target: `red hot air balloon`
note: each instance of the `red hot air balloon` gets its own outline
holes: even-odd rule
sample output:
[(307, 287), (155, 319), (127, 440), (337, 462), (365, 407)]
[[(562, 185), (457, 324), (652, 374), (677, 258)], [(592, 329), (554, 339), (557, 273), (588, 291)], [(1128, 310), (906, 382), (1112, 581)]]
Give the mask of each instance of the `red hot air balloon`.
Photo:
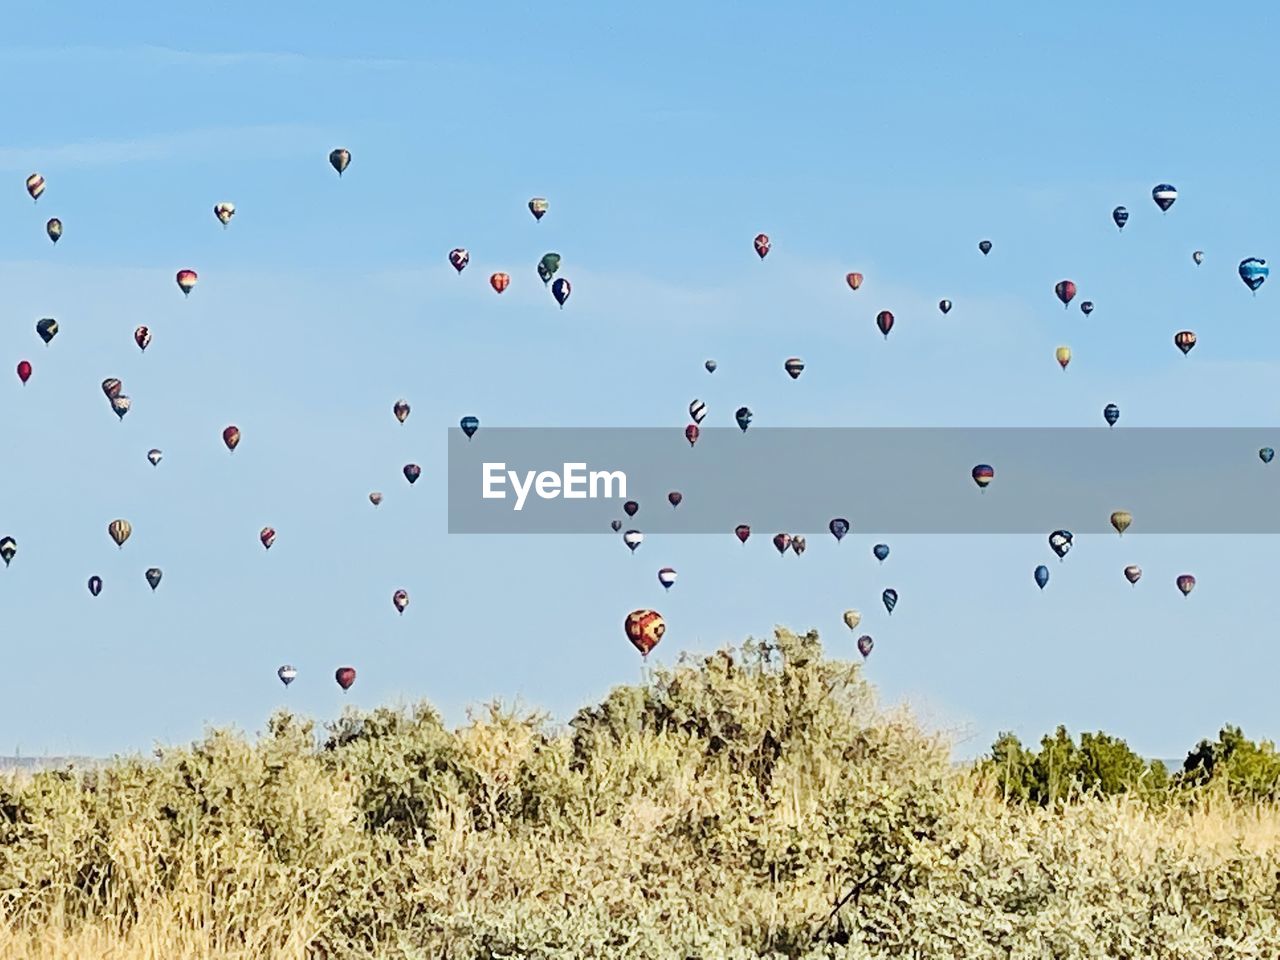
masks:
[(184, 294), (187, 297), (197, 283), (198, 277), (197, 273), (193, 270), (189, 269), (184, 269), (177, 272), (176, 277), (177, 284)]
[(624, 630), (629, 641), (647, 660), (647, 655), (660, 641), (665, 633), (665, 623), (659, 612), (649, 609), (639, 609), (631, 612), (624, 621)]
[(26, 360), (22, 360), (18, 364), (16, 369), (17, 375), (21, 382), (25, 385), (31, 377), (33, 368), (30, 362)]
[(259, 538), (264, 548), (269, 550), (275, 541), (276, 533), (274, 529), (268, 526), (261, 530)]
[(894, 315), (889, 311), (885, 310), (880, 312), (876, 318), (876, 322), (877, 326), (886, 339), (894, 324)]
[(700, 435), (700, 428), (695, 424), (688, 424), (685, 429), (685, 437), (692, 448), (695, 445)]
[(240, 429), (234, 425), (229, 425), (222, 433), (222, 439), (229, 451), (233, 451), (237, 447), (240, 440)]
[(499, 294), (503, 293), (509, 285), (510, 280), (509, 275), (503, 272), (494, 272), (490, 278), (490, 285)]
[(766, 234), (760, 233), (753, 239), (754, 247), (759, 257), (762, 259), (768, 254), (771, 248), (771, 242), (769, 238)]
[(846, 282), (852, 291), (857, 291), (862, 284), (863, 280), (863, 275), (858, 272), (851, 272), (846, 274)]
[(1060, 301), (1064, 304), (1064, 310), (1076, 294), (1076, 286), (1074, 282), (1070, 280), (1062, 280), (1055, 285), (1055, 293)]
[(749, 525), (742, 524), (736, 527), (734, 533), (741, 543), (745, 544), (751, 533), (751, 529)]
[(338, 668), (335, 672), (335, 680), (345, 693), (354, 684), (356, 677), (356, 670), (350, 666)]
[(145, 351), (151, 340), (151, 334), (147, 326), (143, 325), (137, 327), (134, 334), (134, 338), (137, 345), (141, 351)]
[(681, 492), (677, 491), (670, 491), (666, 497), (674, 509), (679, 506), (683, 498)]

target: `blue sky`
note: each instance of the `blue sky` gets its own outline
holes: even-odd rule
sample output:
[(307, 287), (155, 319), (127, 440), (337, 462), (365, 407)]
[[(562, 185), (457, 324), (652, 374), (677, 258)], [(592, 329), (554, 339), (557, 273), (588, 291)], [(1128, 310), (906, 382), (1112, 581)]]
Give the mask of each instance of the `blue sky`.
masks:
[[(749, 403), (757, 425), (1062, 426), (1100, 423), (1104, 404), (1119, 403), (1124, 426), (1274, 425), (1280, 341), (1269, 284), (1252, 298), (1234, 272), (1240, 258), (1276, 256), (1279, 200), (1266, 184), (1277, 142), (1259, 107), (1276, 100), (1275, 13), (1167, 3), (1156, 16), (1090, 2), (1062, 15), (1011, 3), (959, 9), (910, 2), (877, 11), (820, 3), (791, 20), (774, 3), (517, 6), (226, 4), (209, 14), (141, 2), (108, 16), (75, 2), (28, 18), (0, 54), (6, 100), (0, 160), (0, 382), (0, 522), (20, 551), (0, 577), (6, 645), (0, 751), (103, 754), (193, 738), (209, 723), (255, 730), (281, 704), (325, 718), (342, 707), (430, 698), (452, 723), (493, 695), (547, 709), (560, 719), (640, 672), (620, 625), (631, 608), (655, 605), (669, 620), (658, 661), (787, 627), (820, 629), (833, 651), (856, 657), (841, 611), (856, 606), (877, 643), (867, 669), (888, 704), (909, 700), (929, 723), (960, 732), (959, 756), (980, 752), (1002, 728), (1033, 738), (1056, 724), (1117, 732), (1145, 753), (1172, 757), (1229, 721), (1258, 736), (1279, 734), (1274, 537), (1080, 537), (1064, 564), (1051, 557), (1044, 537), (896, 537), (882, 567), (857, 529), (841, 544), (813, 537), (803, 558), (778, 558), (766, 537), (650, 537), (633, 557), (615, 537), (448, 537), (444, 432), (467, 413), (492, 426), (684, 426), (688, 401), (700, 396), (718, 424)], [(545, 251), (560, 251), (573, 296), (560, 312), (533, 273)], [(119, 376), (135, 408), (117, 424), (98, 384)], [(1064, 276), (1098, 307), (1088, 320), (1052, 297)], [(105, 532), (114, 517), (131, 519), (134, 536), (118, 551)], [(1166, 180), (1181, 194), (1162, 217), (1149, 192)], [(22, 181), (38, 169), (49, 187), (33, 207)], [(188, 301), (172, 279), (185, 266), (201, 275)], [(325, 158), (338, 145), (354, 156), (340, 180)], [(47, 349), (33, 331), (44, 315), (62, 326)], [(344, 663), (360, 672), (346, 697), (331, 676)], [(1201, 342), (1185, 359), (1171, 341), (1186, 326)], [(445, 260), (454, 245), (472, 252), (461, 278)], [(898, 316), (887, 343), (873, 325), (881, 308)], [(238, 207), (225, 232), (211, 214), (222, 199)], [(244, 432), (233, 456), (219, 439), (228, 422)], [(1184, 601), (1172, 581), (1187, 570), (1200, 582)], [(681, 578), (665, 596), (655, 572), (669, 564)], [(513, 276), (501, 298), (485, 282), (495, 269)], [(552, 205), (538, 224), (524, 206), (536, 194)], [(131, 342), (139, 322), (154, 332), (145, 356)], [(285, 661), (301, 672), (286, 692), (274, 676)], [(889, 585), (902, 595), (891, 619), (878, 600)], [(794, 383), (781, 368), (795, 354), (809, 365)], [(750, 245), (761, 230), (774, 240), (764, 263)], [(43, 235), (49, 216), (65, 223), (56, 248)], [(411, 459), (425, 472), (411, 489), (399, 471)], [(11, 369), (25, 357), (36, 369), (24, 388)], [(1117, 203), (1132, 213), (1122, 235), (1109, 220)], [(414, 407), (403, 427), (390, 414), (400, 396)], [(1053, 361), (1059, 343), (1076, 354), (1066, 374)], [(166, 573), (154, 595), (142, 579), (153, 564)], [(1041, 561), (1054, 573), (1043, 593), (1031, 578)], [(412, 595), (403, 618), (390, 604), (397, 587)], [(1120, 574), (1127, 562), (1145, 568), (1135, 589)], [(267, 523), (279, 532), (269, 553), (256, 540)], [(856, 295), (842, 281), (850, 269), (867, 277)], [(96, 600), (84, 587), (94, 573), (106, 582)]]

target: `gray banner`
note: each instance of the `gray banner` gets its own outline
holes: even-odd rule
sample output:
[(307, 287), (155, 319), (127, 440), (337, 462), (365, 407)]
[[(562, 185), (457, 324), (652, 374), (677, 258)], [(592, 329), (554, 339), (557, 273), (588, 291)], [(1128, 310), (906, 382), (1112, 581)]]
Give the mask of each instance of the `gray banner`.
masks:
[[(1059, 528), (1080, 534), (1114, 531), (1109, 520), (1114, 510), (1132, 514), (1130, 533), (1280, 533), (1280, 463), (1263, 463), (1259, 450), (1280, 439), (1280, 428), (1134, 428), (1022, 429), (838, 428), (704, 428), (692, 447), (681, 428), (484, 428), (469, 441), (459, 428), (448, 431), (449, 533), (610, 533), (610, 520), (647, 533), (730, 534), (738, 524), (751, 525), (753, 535), (825, 533), (832, 518), (845, 518), (854, 534), (1048, 533)], [(994, 479), (982, 490), (971, 475), (979, 463), (993, 467)], [(627, 499), (641, 506), (633, 518), (622, 511)], [(670, 490), (682, 495), (677, 508), (667, 501)]]

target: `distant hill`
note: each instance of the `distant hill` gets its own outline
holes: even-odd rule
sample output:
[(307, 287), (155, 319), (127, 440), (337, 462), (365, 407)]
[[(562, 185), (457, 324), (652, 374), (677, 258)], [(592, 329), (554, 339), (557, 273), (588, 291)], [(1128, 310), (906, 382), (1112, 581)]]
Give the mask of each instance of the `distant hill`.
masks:
[(103, 760), (82, 756), (0, 756), (0, 771), (5, 773), (20, 771), (33, 772), (50, 769), (60, 769), (70, 766), (81, 768), (93, 767), (102, 764)]

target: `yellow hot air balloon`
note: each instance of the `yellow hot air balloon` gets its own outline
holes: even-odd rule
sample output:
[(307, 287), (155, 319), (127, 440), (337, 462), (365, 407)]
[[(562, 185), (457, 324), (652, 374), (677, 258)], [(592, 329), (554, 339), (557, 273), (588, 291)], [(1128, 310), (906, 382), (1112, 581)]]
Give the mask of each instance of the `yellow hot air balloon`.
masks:
[(851, 630), (856, 629), (861, 620), (861, 615), (859, 611), (851, 609), (845, 611), (843, 615), (844, 624)]
[(1067, 368), (1072, 356), (1070, 348), (1066, 346), (1059, 346), (1056, 351), (1056, 357), (1057, 361), (1063, 370)]
[(124, 542), (130, 537), (132, 528), (129, 521), (122, 519), (117, 519), (108, 524), (108, 530), (109, 534), (118, 547), (122, 547)]
[(1124, 531), (1129, 527), (1132, 521), (1132, 515), (1127, 511), (1114, 511), (1110, 516), (1110, 520), (1111, 524), (1118, 534), (1123, 535)]

